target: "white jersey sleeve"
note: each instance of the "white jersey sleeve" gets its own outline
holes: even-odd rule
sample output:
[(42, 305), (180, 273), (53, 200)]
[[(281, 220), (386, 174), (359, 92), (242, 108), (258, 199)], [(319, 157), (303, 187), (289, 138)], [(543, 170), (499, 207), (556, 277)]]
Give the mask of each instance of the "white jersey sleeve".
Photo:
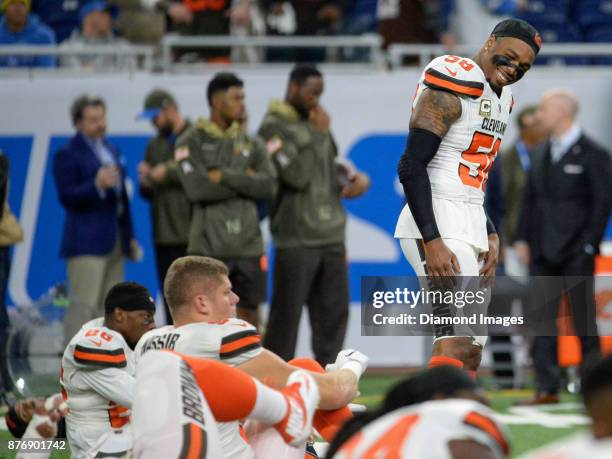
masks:
[(249, 323), (239, 319), (231, 319), (222, 326), (222, 330), (219, 355), (221, 360), (230, 365), (236, 366), (246, 362), (259, 355), (262, 351), (261, 338), (255, 327)]
[(164, 327), (150, 331), (142, 337), (137, 346), (136, 351), (139, 359), (149, 350), (169, 349), (186, 355), (223, 361), (228, 364), (234, 366), (240, 365), (257, 356), (262, 351), (260, 335), (252, 325), (240, 319), (231, 318), (218, 322), (206, 322), (189, 324), (179, 327)]
[(64, 360), (70, 362), (72, 367), (87, 370), (93, 370), (101, 368), (126, 368), (128, 363), (126, 352), (127, 345), (121, 334), (109, 329), (101, 324), (99, 318), (85, 324), (79, 332), (69, 343), (64, 354)]
[(111, 367), (107, 367), (98, 369), (94, 371), (84, 371), (78, 372), (73, 376), (72, 383), (74, 386), (89, 387), (98, 394), (107, 399), (113, 401), (117, 404), (131, 409), (134, 392), (134, 388), (135, 380), (133, 375), (119, 369)]
[(426, 87), (451, 92), (460, 96), (466, 96), (472, 98), (480, 98), (483, 94), (486, 81), (483, 73), (474, 61), (468, 58), (450, 55), (445, 55), (437, 58), (430, 62), (425, 69), (422, 76), (422, 82)]

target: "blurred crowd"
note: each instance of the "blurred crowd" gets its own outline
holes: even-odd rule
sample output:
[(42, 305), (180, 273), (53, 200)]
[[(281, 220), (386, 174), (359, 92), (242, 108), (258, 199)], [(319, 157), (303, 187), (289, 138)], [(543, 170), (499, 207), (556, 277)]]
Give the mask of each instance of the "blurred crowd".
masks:
[[(612, 10), (604, 0), (438, 0), (114, 0), (2, 0), (0, 7), (0, 45), (57, 45), (75, 52), (61, 56), (0, 56), (0, 67), (62, 67), (84, 70), (122, 69), (131, 63), (127, 57), (120, 58), (115, 54), (87, 54), (92, 46), (104, 46), (114, 50), (134, 44), (157, 45), (166, 34), (192, 36), (322, 36), (380, 34), (385, 49), (393, 43), (440, 43), (451, 49), (454, 45), (481, 42), (482, 34), (503, 17), (513, 16), (525, 19), (539, 30), (545, 42), (610, 42), (612, 38)], [(261, 51), (232, 48), (228, 47), (177, 49), (174, 58), (180, 62), (209, 62), (220, 63), (240, 61), (294, 62), (349, 61), (363, 60), (368, 54), (345, 48), (335, 55), (321, 48), (296, 49), (292, 48), (274, 48)], [(599, 58), (593, 61), (585, 57), (568, 58), (570, 64), (610, 64), (610, 58)]]

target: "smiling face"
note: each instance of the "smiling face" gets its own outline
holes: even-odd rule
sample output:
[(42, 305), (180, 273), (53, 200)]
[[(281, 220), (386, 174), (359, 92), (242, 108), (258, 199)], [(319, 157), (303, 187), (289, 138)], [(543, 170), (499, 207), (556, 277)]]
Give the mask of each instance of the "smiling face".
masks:
[(481, 58), (479, 62), (487, 80), (493, 89), (500, 89), (517, 81), (530, 69), (536, 56), (531, 46), (519, 39), (511, 37), (504, 37), (498, 38), (490, 36), (481, 52)]

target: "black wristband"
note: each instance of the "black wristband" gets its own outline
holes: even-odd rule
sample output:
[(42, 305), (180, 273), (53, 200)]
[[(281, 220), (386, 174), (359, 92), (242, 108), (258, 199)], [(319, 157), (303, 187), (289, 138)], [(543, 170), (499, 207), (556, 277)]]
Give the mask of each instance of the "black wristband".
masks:
[(431, 184), (427, 172), (427, 165), (435, 155), (442, 140), (439, 136), (425, 129), (414, 128), (410, 130), (405, 151), (398, 164), (398, 175), (404, 189), (406, 200), (424, 241), (427, 242), (440, 237), (433, 210)]

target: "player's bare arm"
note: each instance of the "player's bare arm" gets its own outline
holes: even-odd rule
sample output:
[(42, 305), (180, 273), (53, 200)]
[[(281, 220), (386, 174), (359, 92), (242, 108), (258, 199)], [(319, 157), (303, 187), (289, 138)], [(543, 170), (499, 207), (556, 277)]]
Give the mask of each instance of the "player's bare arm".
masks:
[(417, 128), (428, 130), (441, 138), (445, 136), (453, 123), (458, 120), (461, 115), (462, 110), (460, 101), (457, 95), (445, 91), (428, 88), (422, 92), (411, 116), (409, 127), (411, 130)]
[[(408, 176), (408, 183), (403, 182), (406, 192), (406, 198), (421, 231), (423, 239), (428, 275), (452, 278), (461, 271), (457, 258), (442, 240), (438, 232), (432, 205), (431, 188), (426, 169), (427, 163), (433, 158), (442, 139), (449, 130), (452, 124), (461, 117), (461, 103), (457, 95), (445, 91), (428, 88), (421, 94), (413, 112), (410, 122), (410, 135), (404, 158), (404, 171)], [(400, 161), (400, 170), (403, 162)]]
[[(342, 369), (326, 373), (311, 373), (319, 387), (320, 397), (319, 409), (336, 409), (348, 405), (357, 395), (358, 378), (351, 370)], [(289, 375), (300, 368), (292, 366), (270, 351), (264, 349), (259, 355), (236, 367), (270, 386), (278, 389), (285, 386)]]

